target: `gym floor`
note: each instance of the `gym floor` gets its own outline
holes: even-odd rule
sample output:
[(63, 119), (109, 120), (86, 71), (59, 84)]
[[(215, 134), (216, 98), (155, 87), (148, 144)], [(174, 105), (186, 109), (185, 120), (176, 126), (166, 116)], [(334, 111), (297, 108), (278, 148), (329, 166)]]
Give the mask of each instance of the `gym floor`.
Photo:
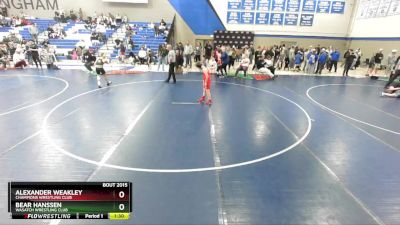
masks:
[[(400, 224), (400, 106), (398, 99), (379, 97), (384, 83), (367, 79), (305, 76), (280, 76), (274, 81), (261, 81), (227, 78), (213, 80), (212, 91), (214, 105), (210, 107), (195, 103), (201, 94), (201, 73), (192, 73), (177, 76), (177, 84), (165, 84), (166, 73), (146, 73), (138, 75), (115, 75), (108, 77), (114, 83), (108, 88), (97, 89), (96, 77), (77, 70), (17, 70), (3, 72), (0, 76), (0, 224), (302, 224)], [(133, 181), (133, 212), (130, 221), (28, 221), (10, 220), (7, 211), (7, 184), (11, 181)]]

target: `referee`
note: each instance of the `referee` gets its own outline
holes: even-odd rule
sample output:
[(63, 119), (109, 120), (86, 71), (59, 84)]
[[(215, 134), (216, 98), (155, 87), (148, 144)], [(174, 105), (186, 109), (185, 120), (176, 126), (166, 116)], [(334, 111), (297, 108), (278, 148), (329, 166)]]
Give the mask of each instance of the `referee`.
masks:
[(175, 67), (176, 57), (175, 51), (173, 50), (171, 45), (169, 43), (167, 46), (167, 50), (169, 51), (167, 57), (167, 61), (169, 65), (168, 79), (165, 82), (169, 83), (171, 76), (173, 77), (173, 82), (176, 83), (175, 70), (174, 72)]

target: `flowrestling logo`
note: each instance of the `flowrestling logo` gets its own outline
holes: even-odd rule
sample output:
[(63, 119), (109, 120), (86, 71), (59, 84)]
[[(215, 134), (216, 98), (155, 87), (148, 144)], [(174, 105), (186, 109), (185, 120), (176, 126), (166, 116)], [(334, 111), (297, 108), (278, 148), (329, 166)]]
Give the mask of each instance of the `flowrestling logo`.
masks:
[(27, 10), (58, 10), (58, 0), (0, 0), (0, 4), (8, 8), (8, 9)]

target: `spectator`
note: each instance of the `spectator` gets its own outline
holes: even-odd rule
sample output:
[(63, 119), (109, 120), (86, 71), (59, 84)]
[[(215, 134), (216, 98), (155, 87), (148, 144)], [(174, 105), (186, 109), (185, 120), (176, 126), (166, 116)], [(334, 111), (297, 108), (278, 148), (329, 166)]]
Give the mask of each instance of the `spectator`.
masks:
[(387, 58), (388, 63), (387, 64), (387, 68), (386, 68), (389, 73), (389, 75), (391, 74), (396, 64), (397, 56), (397, 50), (395, 49), (393, 49), (391, 53), (388, 56), (388, 60)]
[(331, 63), (329, 68), (329, 72), (331, 72), (332, 68), (335, 67), (335, 74), (337, 71), (337, 66), (340, 56), (340, 51), (339, 53), (338, 49), (335, 49), (331, 54)]
[(239, 66), (236, 71), (235, 76), (236, 78), (237, 76), (239, 72), (239, 71), (243, 71), (244, 73), (244, 77), (246, 77), (247, 72), (249, 65), (250, 61), (248, 56), (245, 52), (242, 56), (242, 58)]
[(25, 54), (22, 48), (19, 45), (19, 47), (16, 51), (13, 57), (14, 66), (15, 68), (19, 68), (23, 69), (28, 66), (25, 59)]
[(42, 69), (42, 64), (40, 58), (39, 52), (40, 50), (38, 46), (35, 42), (31, 42), (29, 45), (29, 51), (31, 55), (32, 59), (36, 66), (37, 69), (40, 64), (40, 68)]
[(211, 58), (212, 53), (212, 49), (213, 49), (210, 43), (208, 42), (210, 41), (207, 41), (204, 48), (205, 48), (205, 57), (207, 60)]
[(144, 46), (142, 46), (138, 53), (138, 59), (139, 57), (140, 64), (145, 64), (145, 63), (147, 60), (147, 53), (145, 49), (144, 50)]
[(288, 54), (289, 60), (289, 70), (293, 70), (295, 66), (295, 54), (296, 56), (295, 50), (295, 46), (292, 46), (289, 50), (289, 56)]
[(321, 74), (323, 69), (324, 69), (326, 63), (328, 59), (328, 55), (325, 49), (326, 48), (322, 48), (320, 53), (318, 57), (318, 67), (316, 71), (316, 74)]
[(195, 62), (200, 62), (201, 60), (201, 50), (202, 52), (201, 46), (199, 42), (197, 42), (194, 50), (194, 56), (195, 54), (194, 59)]
[(370, 68), (368, 70), (368, 74), (367, 72), (366, 76), (376, 76), (377, 72), (377, 70), (381, 68), (381, 64), (383, 59), (383, 49), (379, 49), (379, 52), (374, 55), (371, 59)]
[(309, 74), (313, 74), (315, 71), (316, 64), (318, 56), (316, 50), (317, 49), (313, 49), (308, 53), (307, 58), (307, 73)]
[(303, 60), (303, 53), (300, 51), (299, 50), (295, 56), (295, 69), (298, 73), (300, 70), (301, 64)]
[(158, 70), (157, 68), (158, 72), (160, 69), (160, 65), (162, 65), (162, 71), (164, 71), (164, 63), (166, 66), (168, 51), (166, 48), (165, 44), (160, 44), (162, 45), (159, 45), (158, 51), (157, 55), (158, 53)]
[(193, 48), (192, 46), (188, 41), (184, 47), (185, 66), (185, 68), (189, 66), (189, 68), (192, 68), (192, 60)]
[(353, 63), (356, 58), (356, 56), (352, 49), (349, 49), (348, 52), (348, 54), (346, 58), (345, 57), (345, 62), (344, 67), (343, 76), (348, 76), (348, 71), (350, 70)]

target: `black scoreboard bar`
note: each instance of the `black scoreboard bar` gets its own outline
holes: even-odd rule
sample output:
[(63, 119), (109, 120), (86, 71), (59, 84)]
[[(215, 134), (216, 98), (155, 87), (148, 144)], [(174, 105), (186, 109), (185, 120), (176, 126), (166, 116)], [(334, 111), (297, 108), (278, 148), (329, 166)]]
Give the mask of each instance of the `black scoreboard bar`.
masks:
[(117, 220), (128, 219), (132, 210), (132, 182), (8, 182), (8, 211), (13, 219), (106, 219)]

